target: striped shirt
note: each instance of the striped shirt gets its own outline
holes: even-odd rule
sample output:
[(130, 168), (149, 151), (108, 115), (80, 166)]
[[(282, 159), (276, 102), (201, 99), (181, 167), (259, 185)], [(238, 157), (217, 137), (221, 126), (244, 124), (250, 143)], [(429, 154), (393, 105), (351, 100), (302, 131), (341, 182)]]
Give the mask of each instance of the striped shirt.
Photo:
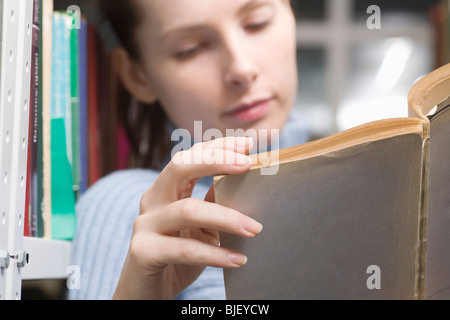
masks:
[[(66, 299), (106, 300), (112, 298), (119, 279), (122, 267), (128, 251), (133, 229), (133, 223), (139, 213), (139, 206), (141, 197), (157, 178), (160, 172), (147, 169), (129, 169), (116, 172), (102, 178), (96, 183), (81, 197), (76, 206), (77, 218), (77, 230), (72, 245), (72, 259), (71, 264), (79, 267), (81, 274), (80, 289), (68, 289), (66, 293)], [(191, 300), (206, 299), (225, 299), (225, 293), (222, 269), (207, 267), (200, 277), (179, 295), (176, 299), (187, 299)], [(281, 133), (278, 147), (283, 148), (303, 143), (308, 140), (308, 130), (301, 118), (296, 112), (292, 112), (288, 121)], [(193, 198), (203, 199), (212, 185), (213, 177), (204, 177), (197, 182), (192, 195)]]

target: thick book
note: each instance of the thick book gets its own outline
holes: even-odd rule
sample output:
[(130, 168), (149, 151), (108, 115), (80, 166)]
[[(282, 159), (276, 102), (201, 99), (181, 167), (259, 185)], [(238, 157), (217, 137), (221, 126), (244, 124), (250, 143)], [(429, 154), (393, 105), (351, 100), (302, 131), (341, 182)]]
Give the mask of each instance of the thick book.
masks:
[(38, 236), (38, 223), (43, 223), (40, 219), (38, 193), (40, 175), (38, 171), (38, 133), (41, 129), (41, 124), (39, 111), (39, 80), (40, 76), (39, 69), (40, 63), (39, 59), (40, 51), (39, 41), (40, 33), (40, 9), (41, 5), (39, 0), (33, 1), (33, 14), (32, 37), (31, 71), (30, 92), (30, 116), (28, 142), (28, 154), (26, 198), (24, 233), (25, 236)]
[(38, 231), (39, 235), (47, 239), (51, 239), (51, 216), (52, 214), (51, 183), (51, 114), (52, 66), (52, 28), (53, 0), (42, 0), (42, 16), (41, 33), (42, 55), (41, 57), (42, 79), (40, 80), (42, 97), (40, 101), (41, 108), (40, 109), (42, 117), (42, 130), (40, 134), (40, 144), (38, 158), (41, 159), (40, 164), (42, 175), (42, 187), (38, 191), (40, 194), (39, 198), (41, 202), (41, 208), (43, 224), (42, 227), (38, 225)]
[[(221, 233), (221, 245), (245, 253), (249, 262), (241, 268), (223, 270), (227, 299), (450, 299), (450, 251), (447, 246), (450, 241), (450, 167), (450, 106), (450, 64), (422, 78), (411, 89), (409, 95), (409, 117), (381, 120), (361, 125), (325, 138), (289, 148), (252, 155), (253, 163), (251, 170), (243, 175), (223, 175), (214, 177), (215, 198), (217, 203), (233, 208), (263, 223), (264, 229), (256, 238), (249, 239), (225, 233)], [(273, 174), (263, 174), (263, 169)]]

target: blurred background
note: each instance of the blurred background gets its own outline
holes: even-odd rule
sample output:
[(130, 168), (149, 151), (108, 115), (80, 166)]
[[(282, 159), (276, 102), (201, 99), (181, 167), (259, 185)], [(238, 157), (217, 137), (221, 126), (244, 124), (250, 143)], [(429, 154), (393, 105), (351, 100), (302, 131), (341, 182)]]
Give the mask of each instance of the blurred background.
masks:
[(299, 91), (296, 106), (311, 126), (312, 139), (320, 138), (356, 125), (383, 118), (407, 116), (407, 96), (409, 89), (417, 79), (448, 62), (448, 29), (449, 0), (431, 0), (292, 0), (298, 24), (298, 51)]

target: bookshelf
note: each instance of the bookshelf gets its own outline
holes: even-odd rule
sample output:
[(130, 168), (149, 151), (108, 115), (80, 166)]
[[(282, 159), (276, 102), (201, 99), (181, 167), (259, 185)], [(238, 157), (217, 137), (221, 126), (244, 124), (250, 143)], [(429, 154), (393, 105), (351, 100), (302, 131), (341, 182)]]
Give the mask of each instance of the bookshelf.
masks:
[(70, 265), (70, 255), (71, 245), (69, 241), (64, 241), (43, 239), (39, 238), (25, 237), (23, 245), (24, 250), (29, 256), (29, 261), (27, 266), (23, 268), (22, 279), (27, 280), (56, 279), (63, 279), (67, 277), (67, 269)]
[(31, 34), (33, 1), (27, 0), (19, 1), (13, 0), (4, 0), (0, 2), (2, 8), (1, 12), (2, 28), (1, 82), (0, 129), (0, 166), (2, 174), (2, 180), (0, 188), (0, 209), (2, 218), (0, 228), (1, 239), (0, 248), (2, 258), (0, 274), (0, 299), (19, 299), (21, 291), (22, 270), (26, 264), (28, 256), (23, 249), (23, 230), (27, 158), (30, 85), (31, 74), (30, 70), (31, 62)]
[[(38, 237), (24, 236), (25, 212), (25, 203), (27, 184), (27, 164), (31, 100), (30, 95), (32, 89), (30, 85), (33, 75), (32, 71), (33, 11), (34, 0), (0, 0), (0, 25), (2, 25), (0, 43), (1, 56), (0, 109), (0, 239), (0, 300), (8, 300), (21, 299), (22, 291), (22, 281), (35, 280), (65, 279), (69, 276), (71, 241), (55, 240), (50, 237)], [(89, 18), (92, 16), (93, 1), (73, 1), (53, 0), (54, 10), (64, 10), (71, 5), (78, 5)]]

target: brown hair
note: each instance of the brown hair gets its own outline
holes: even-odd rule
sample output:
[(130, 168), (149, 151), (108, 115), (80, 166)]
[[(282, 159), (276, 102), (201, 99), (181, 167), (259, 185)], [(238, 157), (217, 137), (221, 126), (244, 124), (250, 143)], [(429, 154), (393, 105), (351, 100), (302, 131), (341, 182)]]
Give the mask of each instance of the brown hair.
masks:
[[(160, 103), (147, 104), (141, 103), (134, 99), (121, 84), (118, 91), (119, 116), (124, 128), (130, 142), (132, 152), (133, 166), (156, 169), (160, 169), (162, 163), (169, 154), (171, 143), (167, 129), (168, 119)], [(133, 0), (99, 0), (99, 8), (103, 18), (109, 23), (118, 39), (123, 47), (128, 53), (131, 59), (135, 60), (139, 60), (140, 56), (134, 34), (141, 20), (137, 6)]]

